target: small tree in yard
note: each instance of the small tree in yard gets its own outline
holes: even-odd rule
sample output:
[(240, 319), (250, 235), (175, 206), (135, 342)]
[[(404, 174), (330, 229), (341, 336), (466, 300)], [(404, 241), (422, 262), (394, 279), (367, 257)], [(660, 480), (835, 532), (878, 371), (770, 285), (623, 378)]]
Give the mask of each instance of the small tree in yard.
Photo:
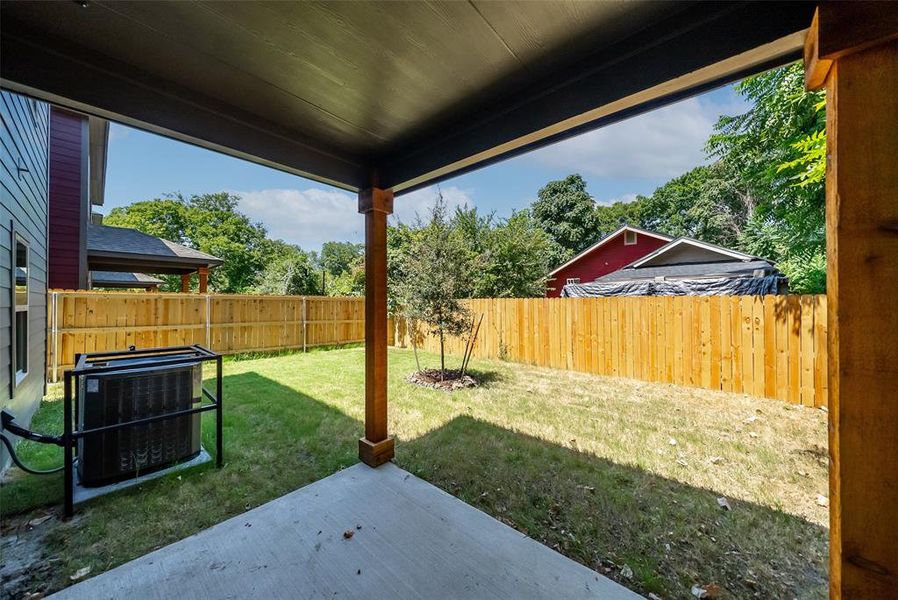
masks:
[(463, 306), (459, 299), (470, 287), (470, 255), (461, 236), (450, 223), (443, 197), (439, 195), (425, 222), (418, 222), (415, 234), (403, 253), (403, 278), (397, 284), (397, 297), (406, 316), (414, 322), (422, 322), (430, 334), (440, 336), (440, 378), (445, 380), (445, 339), (448, 334), (458, 336), (467, 332), (471, 325), (471, 315), (467, 308)]

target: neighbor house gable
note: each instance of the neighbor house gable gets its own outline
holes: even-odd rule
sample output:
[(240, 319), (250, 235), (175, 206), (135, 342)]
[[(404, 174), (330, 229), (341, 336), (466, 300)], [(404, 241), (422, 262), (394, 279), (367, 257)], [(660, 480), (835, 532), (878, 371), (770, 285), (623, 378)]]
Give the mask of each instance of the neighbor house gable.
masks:
[(706, 242), (685, 237), (681, 237), (642, 257), (627, 266), (627, 268), (639, 268), (681, 264), (747, 261), (760, 260), (754, 256)]
[(547, 297), (559, 297), (562, 288), (568, 283), (585, 283), (621, 268), (665, 245), (672, 239), (668, 236), (626, 225), (613, 232), (552, 271), (547, 282)]
[(660, 233), (652, 232), (627, 225), (624, 225), (615, 231), (602, 238), (595, 244), (582, 251), (554, 270), (550, 272), (550, 278), (570, 266), (614, 240), (619, 236), (623, 236), (628, 231), (637, 234), (637, 239), (635, 244), (625, 243), (625, 245), (634, 245), (638, 244), (638, 235), (644, 235), (666, 242), (670, 242), (673, 238)]

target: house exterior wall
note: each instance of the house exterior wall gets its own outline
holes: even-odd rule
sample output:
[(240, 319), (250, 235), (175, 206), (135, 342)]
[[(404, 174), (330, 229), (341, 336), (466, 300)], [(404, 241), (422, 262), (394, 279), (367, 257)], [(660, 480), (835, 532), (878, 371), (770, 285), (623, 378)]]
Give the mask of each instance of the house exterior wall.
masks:
[(53, 107), (50, 114), (49, 185), (49, 226), (50, 240), (49, 287), (61, 289), (86, 289), (88, 285), (87, 255), (86, 251), (87, 235), (86, 227), (90, 216), (88, 193), (88, 124), (87, 117)]
[[(48, 232), (48, 171), (49, 105), (4, 91), (0, 91), (0, 155), (2, 182), (0, 186), (0, 403), (17, 417), (18, 422), (28, 424), (44, 393), (46, 343), (47, 236)], [(28, 302), (27, 373), (17, 384), (12, 371), (12, 336), (13, 328), (12, 275), (13, 233), (19, 234), (28, 245)], [(0, 473), (8, 466), (9, 460), (5, 447), (0, 446)]]
[(630, 245), (625, 245), (625, 234), (621, 232), (601, 246), (583, 256), (552, 276), (547, 283), (546, 297), (559, 297), (562, 289), (566, 283), (568, 278), (579, 278), (581, 283), (591, 282), (597, 278), (619, 269), (667, 244), (665, 240), (636, 232), (636, 244)]

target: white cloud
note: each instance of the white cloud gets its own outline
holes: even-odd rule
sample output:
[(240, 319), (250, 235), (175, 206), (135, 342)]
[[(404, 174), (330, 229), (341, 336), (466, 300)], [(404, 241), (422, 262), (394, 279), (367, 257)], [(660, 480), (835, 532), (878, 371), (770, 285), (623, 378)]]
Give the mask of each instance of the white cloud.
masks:
[(442, 193), (443, 198), (450, 213), (458, 207), (474, 207), (474, 202), (468, 191), (459, 188), (455, 186), (444, 187), (431, 186), (397, 197), (394, 202), (394, 219), (409, 224), (414, 223), (417, 214), (424, 218), (428, 210), (436, 201), (438, 192)]
[(270, 238), (279, 238), (307, 249), (317, 249), (324, 241), (361, 241), (364, 237), (364, 220), (357, 210), (357, 199), (355, 195), (342, 191), (311, 188), (306, 190), (290, 189), (271, 189), (236, 193), (241, 196), (240, 209), (255, 221), (261, 221), (268, 230)]
[(598, 177), (664, 179), (677, 176), (694, 167), (707, 162), (703, 147), (719, 115), (739, 112), (743, 107), (739, 99), (717, 104), (705, 98), (696, 97), (602, 128), (533, 152), (528, 158), (547, 166)]
[[(303, 189), (270, 189), (235, 193), (241, 196), (240, 209), (254, 221), (261, 221), (267, 229), (271, 238), (279, 238), (307, 249), (318, 249), (324, 241), (351, 241), (360, 242), (364, 240), (364, 218), (357, 210), (357, 196), (347, 192), (317, 188)], [(416, 214), (425, 214), (436, 198), (437, 188), (433, 186), (395, 198), (394, 216), (404, 222), (413, 223)], [(443, 196), (450, 210), (462, 205), (473, 206), (473, 202), (467, 192), (454, 186), (442, 188)]]

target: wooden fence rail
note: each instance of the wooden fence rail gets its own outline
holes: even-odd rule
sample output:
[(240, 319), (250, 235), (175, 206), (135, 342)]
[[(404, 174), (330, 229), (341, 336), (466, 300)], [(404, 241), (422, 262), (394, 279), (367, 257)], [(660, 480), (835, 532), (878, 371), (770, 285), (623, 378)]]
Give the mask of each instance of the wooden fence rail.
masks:
[[(485, 315), (474, 355), (555, 368), (685, 385), (778, 399), (808, 406), (826, 406), (827, 398), (826, 296), (791, 296), (590, 298), (586, 299), (478, 299), (467, 302), (474, 315)], [(439, 339), (419, 336), (419, 341), (426, 350), (439, 352)], [(447, 351), (460, 355), (464, 344), (460, 339), (447, 340)], [(396, 344), (408, 345), (410, 341), (404, 327), (398, 327)]]
[(316, 346), (360, 342), (364, 340), (364, 298), (355, 297), (273, 296), (72, 291), (49, 291), (48, 306), (48, 379), (56, 382), (65, 369), (73, 367), (75, 353), (126, 349), (132, 345), (142, 348), (174, 345), (201, 344), (223, 354), (290, 349), (303, 349)]

